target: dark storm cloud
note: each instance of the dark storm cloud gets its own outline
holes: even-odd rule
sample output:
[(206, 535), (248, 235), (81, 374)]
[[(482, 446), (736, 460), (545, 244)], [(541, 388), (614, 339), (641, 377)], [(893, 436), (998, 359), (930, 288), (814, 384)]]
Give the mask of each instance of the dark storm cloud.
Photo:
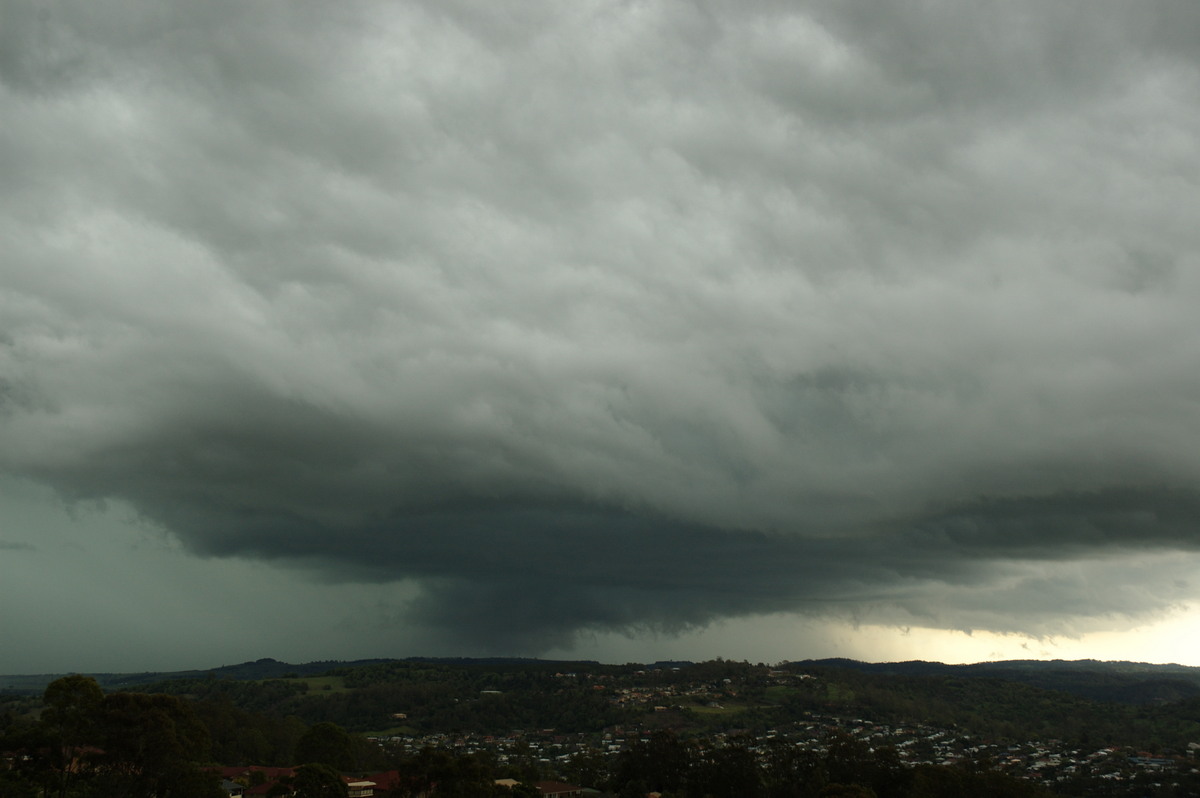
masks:
[[(1192, 4), (1045, 4), (663, 3), (347, 3), (9, 4), (0, 34), (0, 238), (0, 467), (77, 499), (123, 499), (199, 554), (290, 563), (331, 580), (422, 583), (406, 620), (503, 647), (562, 644), (580, 629), (677, 630), (731, 616), (790, 611), (1036, 633), (1067, 628), (1071, 619), (1149, 614), (1194, 595), (1189, 585), (1153, 579), (1149, 566), (1112, 569), (1118, 558), (1195, 549), (1200, 537), (1200, 337), (1196, 325), (1200, 17)], [(1100, 574), (1117, 588), (1089, 590)]]

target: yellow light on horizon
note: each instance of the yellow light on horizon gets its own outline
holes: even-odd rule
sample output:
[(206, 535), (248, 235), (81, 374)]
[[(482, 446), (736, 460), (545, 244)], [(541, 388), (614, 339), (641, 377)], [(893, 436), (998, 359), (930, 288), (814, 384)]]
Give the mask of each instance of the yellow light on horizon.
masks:
[(853, 623), (780, 613), (766, 616), (719, 621), (705, 628), (678, 635), (647, 635), (627, 636), (616, 633), (599, 633), (584, 636), (575, 647), (557, 649), (544, 655), (549, 658), (590, 659), (612, 662), (643, 662), (674, 659), (698, 661), (721, 658), (767, 663), (840, 657), (872, 662), (922, 660), (958, 664), (1006, 660), (1077, 660), (1086, 659), (1200, 666), (1200, 607), (1186, 606), (1164, 617), (1123, 630), (1098, 631), (1072, 636), (1037, 637), (1028, 635)]

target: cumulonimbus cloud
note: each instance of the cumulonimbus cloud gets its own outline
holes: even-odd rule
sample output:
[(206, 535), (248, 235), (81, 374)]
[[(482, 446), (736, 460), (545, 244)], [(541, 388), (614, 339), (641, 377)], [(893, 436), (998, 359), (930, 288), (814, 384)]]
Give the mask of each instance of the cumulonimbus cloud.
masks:
[[(684, 4), (521, 4), (502, 13), (448, 3), (117, 4), (65, 3), (50, 14), (17, 2), (0, 36), (0, 237), (0, 466), (75, 497), (123, 498), (203, 555), (252, 556), (307, 565), (337, 579), (424, 581), (413, 618), (467, 634), (557, 645), (581, 628), (678, 628), (724, 616), (785, 610), (890, 613), (934, 624), (1042, 632), (1069, 616), (1151, 612), (1187, 594), (1130, 572), (1128, 590), (1073, 603), (1045, 575), (1046, 563), (1102, 563), (1115, 552), (1193, 549), (1200, 538), (1197, 204), (1196, 50), (1179, 37), (1196, 13), (1185, 3), (1071, 14), (1023, 2), (995, 10), (847, 4)], [(1055, 593), (1059, 613), (1030, 611), (1028, 595)]]

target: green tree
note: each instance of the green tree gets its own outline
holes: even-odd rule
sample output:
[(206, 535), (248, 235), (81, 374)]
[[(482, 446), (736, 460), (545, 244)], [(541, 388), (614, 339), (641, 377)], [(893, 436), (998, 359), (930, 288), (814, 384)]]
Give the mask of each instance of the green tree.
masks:
[[(0, 769), (0, 794), (6, 798), (38, 798), (45, 794), (35, 781), (19, 769), (15, 767), (9, 770)], [(10, 750), (6, 747), (0, 750)]]
[(566, 762), (563, 768), (564, 774), (569, 781), (582, 786), (595, 788), (607, 783), (610, 776), (609, 760), (597, 750), (585, 750), (577, 753)]
[(347, 798), (348, 788), (338, 771), (327, 765), (317, 762), (299, 765), (293, 776), (283, 782), (291, 791), (295, 798)]
[(103, 692), (94, 678), (75, 674), (55, 680), (46, 687), (43, 696), (45, 707), (41, 718), (45, 724), (71, 743), (93, 734), (104, 697)]
[(496, 774), (487, 757), (479, 755), (455, 756), (448, 752), (426, 747), (401, 768), (410, 775), (410, 795), (434, 790), (439, 798), (477, 798), (497, 792), (494, 782)]
[(871, 788), (858, 784), (851, 784), (831, 783), (822, 788), (818, 794), (819, 798), (877, 798), (876, 794)]
[(339, 772), (351, 770), (355, 766), (351, 736), (341, 727), (331, 722), (322, 722), (314, 725), (305, 732), (296, 743), (295, 760), (301, 763), (319, 763), (330, 767)]
[(907, 793), (911, 774), (901, 763), (894, 749), (889, 747), (874, 751), (865, 743), (841, 731), (832, 733), (828, 738), (828, 748), (824, 763), (830, 784), (851, 785), (862, 785), (870, 788), (872, 793), (883, 798), (899, 798)]
[(542, 793), (535, 785), (522, 782), (520, 782), (510, 788), (500, 787), (492, 793), (500, 798), (536, 798), (542, 798)]
[(618, 798), (644, 798), (649, 791), (644, 781), (632, 780), (624, 784), (624, 785), (618, 794)]
[(764, 771), (763, 775), (766, 793), (769, 798), (802, 798), (809, 795), (826, 781), (824, 766), (816, 752), (802, 749), (782, 739), (775, 739), (768, 744), (764, 753)]
[(1053, 794), (1040, 786), (996, 771), (986, 771), (972, 772), (960, 767), (928, 765), (919, 765), (914, 770), (909, 798), (956, 798), (967, 795), (983, 798), (1036, 798)]
[(619, 755), (614, 770), (614, 778), (617, 784), (625, 785), (631, 782), (641, 782), (658, 792), (679, 791), (684, 788), (691, 765), (692, 750), (672, 732), (662, 731), (653, 734), (649, 740), (636, 742)]
[(95, 679), (76, 674), (57, 679), (49, 684), (43, 693), (44, 709), (42, 715), (42, 727), (48, 742), (49, 766), (53, 774), (48, 785), (50, 793), (64, 798), (76, 783), (89, 777), (92, 769), (89, 761), (98, 735), (98, 725), (104, 700), (104, 694)]
[(688, 794), (705, 798), (756, 798), (762, 794), (762, 780), (756, 755), (742, 744), (707, 750), (689, 773)]
[(208, 731), (195, 715), (190, 704), (183, 699), (163, 694), (114, 693), (105, 697), (98, 725), (99, 739), (104, 754), (98, 756), (97, 782), (102, 795), (134, 798), (158, 796), (212, 796), (217, 777), (200, 771), (196, 763), (207, 761), (210, 747)]

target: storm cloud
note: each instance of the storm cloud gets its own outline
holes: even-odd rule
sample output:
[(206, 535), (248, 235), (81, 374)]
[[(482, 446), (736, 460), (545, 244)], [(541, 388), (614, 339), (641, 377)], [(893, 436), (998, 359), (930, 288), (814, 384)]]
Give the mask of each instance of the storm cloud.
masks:
[(1194, 2), (949, 3), (379, 2), (4, 3), (0, 50), (0, 469), (73, 500), (123, 501), (202, 557), (259, 559), (309, 572), (315, 584), (415, 582), (422, 590), (395, 625), (432, 628), (503, 651), (567, 646), (581, 630), (676, 632), (726, 618), (785, 612), (1046, 635), (1095, 619), (1143, 618), (1200, 595), (1183, 575), (1164, 579), (1159, 556), (1200, 547), (1200, 13)]

